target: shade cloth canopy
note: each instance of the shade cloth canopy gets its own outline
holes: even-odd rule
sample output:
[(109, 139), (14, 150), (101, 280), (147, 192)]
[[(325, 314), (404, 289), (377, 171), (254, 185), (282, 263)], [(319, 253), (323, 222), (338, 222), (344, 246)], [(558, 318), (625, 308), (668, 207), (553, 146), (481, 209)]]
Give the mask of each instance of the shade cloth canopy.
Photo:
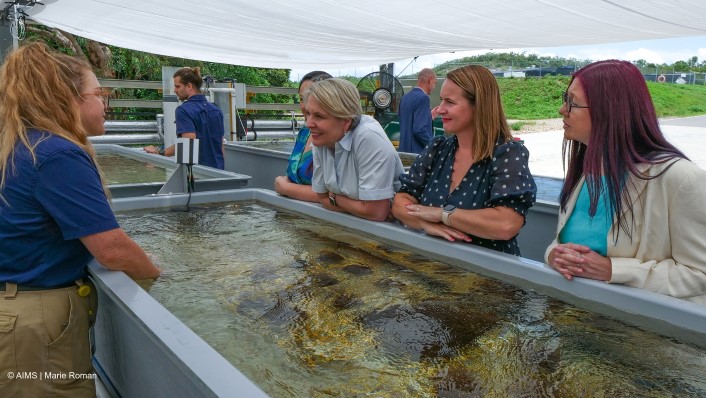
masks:
[(565, 46), (706, 35), (706, 2), (702, 0), (588, 0), (584, 1), (550, 0), (506, 0), (499, 2), (468, 0), (438, 0), (431, 2), (388, 0), (249, 0), (211, 0), (207, 1), (163, 0), (43, 0), (44, 5), (35, 5), (28, 13), (36, 22), (104, 43), (146, 52), (190, 59), (259, 67), (294, 68), (367, 66), (398, 61), (420, 55), (470, 50)]

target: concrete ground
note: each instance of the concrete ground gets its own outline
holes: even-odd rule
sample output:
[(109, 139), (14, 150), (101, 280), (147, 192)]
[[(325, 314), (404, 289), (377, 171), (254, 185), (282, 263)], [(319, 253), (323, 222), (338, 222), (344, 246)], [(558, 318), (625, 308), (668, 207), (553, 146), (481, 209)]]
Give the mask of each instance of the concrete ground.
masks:
[[(533, 175), (563, 179), (562, 153), (563, 129), (556, 130), (520, 135), (530, 153), (529, 167)], [(681, 150), (694, 162), (706, 170), (706, 116), (695, 117), (659, 120), (661, 127), (668, 140)]]

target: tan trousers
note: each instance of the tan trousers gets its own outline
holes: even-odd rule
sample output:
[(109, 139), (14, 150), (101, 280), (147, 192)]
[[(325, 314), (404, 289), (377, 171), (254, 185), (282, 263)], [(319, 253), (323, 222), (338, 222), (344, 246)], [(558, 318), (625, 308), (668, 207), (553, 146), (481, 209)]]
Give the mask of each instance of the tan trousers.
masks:
[(0, 397), (95, 397), (95, 374), (92, 367), (89, 337), (89, 298), (77, 295), (77, 286), (43, 291), (16, 291), (16, 285), (7, 283), (5, 292), (0, 291)]

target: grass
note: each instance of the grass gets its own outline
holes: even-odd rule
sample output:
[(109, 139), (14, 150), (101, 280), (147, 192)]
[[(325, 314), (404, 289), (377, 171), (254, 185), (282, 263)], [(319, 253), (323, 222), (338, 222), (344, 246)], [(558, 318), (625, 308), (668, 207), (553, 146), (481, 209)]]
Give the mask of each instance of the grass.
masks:
[[(558, 110), (562, 104), (562, 94), (568, 86), (569, 78), (564, 76), (546, 76), (542, 78), (499, 78), (498, 81), (507, 118), (511, 119), (530, 120), (559, 118)], [(647, 82), (648, 86), (654, 102), (658, 117), (679, 117), (701, 115), (706, 114), (706, 85), (683, 85)], [(516, 131), (522, 128), (522, 125), (514, 126), (517, 122), (510, 127)]]
[(529, 124), (529, 123), (522, 121), (519, 121), (511, 123), (509, 127), (514, 131), (518, 131), (521, 130), (524, 125)]
[(706, 86), (702, 85), (680, 85), (648, 82), (648, 87), (653, 98), (658, 116), (658, 117), (673, 116), (691, 116), (695, 115), (706, 114)]
[(506, 115), (510, 119), (520, 119), (524, 120), (545, 119), (559, 117), (558, 110), (561, 105), (562, 95), (568, 85), (569, 77), (558, 76), (556, 77), (530, 78), (499, 78), (498, 82)]

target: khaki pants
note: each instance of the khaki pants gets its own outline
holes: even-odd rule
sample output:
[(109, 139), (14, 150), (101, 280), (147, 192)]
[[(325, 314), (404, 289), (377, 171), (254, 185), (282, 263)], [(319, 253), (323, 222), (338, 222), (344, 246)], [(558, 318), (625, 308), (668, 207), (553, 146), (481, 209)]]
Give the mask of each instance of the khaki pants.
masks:
[(51, 290), (14, 292), (15, 285), (7, 283), (6, 292), (0, 291), (0, 397), (95, 397), (95, 374), (92, 367), (89, 337), (89, 298), (78, 296), (76, 286)]

